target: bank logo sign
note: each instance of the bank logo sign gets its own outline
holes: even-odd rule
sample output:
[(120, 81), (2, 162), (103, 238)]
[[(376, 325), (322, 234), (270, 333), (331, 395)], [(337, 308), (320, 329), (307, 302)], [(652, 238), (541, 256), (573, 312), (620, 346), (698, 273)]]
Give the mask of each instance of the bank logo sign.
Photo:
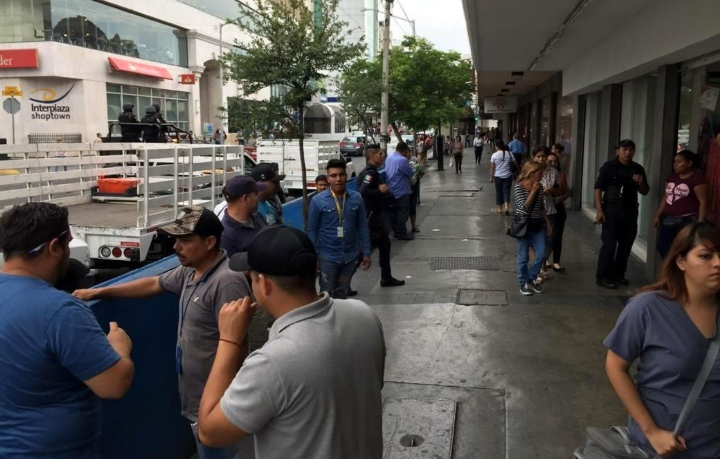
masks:
[(75, 86), (74, 82), (65, 93), (58, 97), (56, 90), (49, 88), (40, 88), (30, 93), (29, 101), (35, 102), (31, 104), (31, 110), (32, 114), (31, 119), (36, 120), (43, 120), (47, 121), (54, 120), (67, 120), (71, 119), (71, 113), (70, 106), (58, 104), (71, 93)]

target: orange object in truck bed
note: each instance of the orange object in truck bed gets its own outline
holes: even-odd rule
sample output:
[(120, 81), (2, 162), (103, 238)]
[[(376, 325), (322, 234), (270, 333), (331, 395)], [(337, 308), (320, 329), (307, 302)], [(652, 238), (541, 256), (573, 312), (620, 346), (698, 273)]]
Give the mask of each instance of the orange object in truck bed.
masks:
[(101, 194), (108, 194), (128, 196), (132, 196), (137, 195), (137, 187), (140, 182), (140, 179), (130, 178), (100, 178), (97, 180), (98, 186), (98, 192)]

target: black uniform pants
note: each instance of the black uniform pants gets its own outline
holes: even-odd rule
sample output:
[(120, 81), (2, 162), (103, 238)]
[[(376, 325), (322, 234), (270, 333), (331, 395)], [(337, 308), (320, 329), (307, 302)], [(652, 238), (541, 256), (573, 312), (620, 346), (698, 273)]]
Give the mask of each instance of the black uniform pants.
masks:
[(597, 279), (610, 280), (624, 278), (626, 273), (628, 261), (638, 229), (638, 205), (632, 205), (604, 204), (605, 221), (602, 228), (602, 246), (599, 253), (597, 271), (596, 275)]
[(475, 149), (475, 163), (477, 164), (481, 164), (482, 155), (483, 147), (481, 146), (476, 146)]
[(377, 248), (379, 252), (379, 263), (381, 270), (381, 280), (388, 280), (392, 278), (390, 263), (391, 242), (381, 215), (376, 216), (372, 215), (369, 222), (370, 232), (370, 240), (372, 249)]

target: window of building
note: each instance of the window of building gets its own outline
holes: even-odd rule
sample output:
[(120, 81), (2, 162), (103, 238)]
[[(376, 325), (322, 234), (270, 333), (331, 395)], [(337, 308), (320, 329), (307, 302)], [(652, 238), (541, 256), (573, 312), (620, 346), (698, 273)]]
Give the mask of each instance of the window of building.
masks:
[(585, 124), (583, 155), (582, 196), (582, 206), (585, 210), (593, 215), (595, 214), (594, 203), (594, 186), (597, 173), (607, 156), (599, 154), (598, 150), (599, 138), (599, 127), (601, 106), (599, 93), (593, 93), (586, 96), (586, 102), (584, 118)]
[(538, 102), (533, 102), (530, 106), (529, 138), (527, 148), (531, 151), (537, 144), (538, 139), (537, 124), (537, 106)]
[(187, 67), (187, 43), (185, 31), (91, 0), (0, 0), (0, 42), (52, 41), (183, 67)]
[(540, 138), (539, 145), (549, 146), (550, 134), (550, 95), (540, 101), (541, 105), (540, 132)]
[(562, 145), (565, 153), (562, 164), (563, 171), (565, 172), (569, 185), (573, 186), (572, 165), (573, 158), (572, 143), (573, 103), (573, 96), (562, 97), (558, 100), (556, 126), (554, 143), (558, 143)]
[(108, 119), (111, 123), (117, 120), (122, 111), (123, 104), (134, 104), (134, 112), (140, 120), (145, 114), (146, 107), (156, 103), (158, 104), (168, 123), (175, 124), (180, 130), (189, 131), (189, 93), (154, 89), (127, 85), (107, 84)]

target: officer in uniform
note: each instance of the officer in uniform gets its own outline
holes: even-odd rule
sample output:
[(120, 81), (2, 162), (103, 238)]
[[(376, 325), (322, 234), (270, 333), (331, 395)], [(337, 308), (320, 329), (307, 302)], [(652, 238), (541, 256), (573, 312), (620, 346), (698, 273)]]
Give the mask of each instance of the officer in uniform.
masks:
[(143, 126), (143, 141), (147, 143), (161, 143), (165, 141), (161, 136), (161, 131), (157, 121), (156, 110), (153, 106), (146, 106), (146, 115), (142, 119), (142, 123), (145, 123), (149, 125)]
[(163, 113), (161, 112), (160, 105), (156, 103), (152, 104), (152, 106), (155, 110), (155, 118), (157, 123), (161, 125), (160, 128), (160, 142), (167, 142), (167, 129), (163, 124), (168, 123), (164, 117)]
[(379, 249), (381, 273), (381, 287), (403, 286), (406, 282), (392, 277), (390, 262), (390, 256), (391, 244), (386, 227), (383, 221), (383, 214), (387, 206), (386, 201), (389, 190), (388, 186), (381, 183), (381, 178), (377, 168), (383, 164), (384, 154), (378, 145), (368, 145), (366, 149), (366, 166), (358, 176), (357, 181), (359, 191), (363, 199), (367, 214), (370, 233), (371, 246)]
[(649, 191), (645, 169), (641, 165), (632, 161), (636, 148), (635, 143), (631, 140), (621, 140), (616, 150), (616, 158), (605, 163), (598, 173), (594, 192), (597, 215), (595, 224), (602, 224), (602, 246), (599, 253), (596, 281), (599, 286), (611, 289), (618, 289), (618, 284), (626, 286), (629, 284), (625, 276), (628, 261), (638, 228), (638, 194), (647, 195)]
[[(142, 131), (142, 126), (122, 124), (121, 125), (122, 142), (139, 142)], [(139, 121), (137, 117), (133, 112), (134, 104), (123, 104), (123, 113), (119, 114), (118, 121), (121, 123), (138, 123)]]

